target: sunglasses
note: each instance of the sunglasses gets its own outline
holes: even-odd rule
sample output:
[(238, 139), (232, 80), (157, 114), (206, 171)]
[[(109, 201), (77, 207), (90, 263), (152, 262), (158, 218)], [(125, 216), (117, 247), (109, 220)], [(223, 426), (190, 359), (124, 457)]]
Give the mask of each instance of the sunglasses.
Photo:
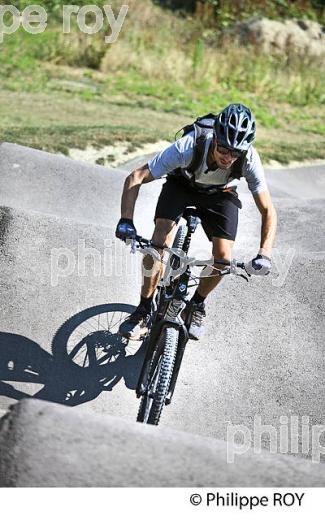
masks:
[(243, 153), (241, 150), (231, 149), (227, 147), (217, 144), (217, 151), (223, 155), (231, 155), (231, 157), (236, 158), (237, 158), (241, 157)]

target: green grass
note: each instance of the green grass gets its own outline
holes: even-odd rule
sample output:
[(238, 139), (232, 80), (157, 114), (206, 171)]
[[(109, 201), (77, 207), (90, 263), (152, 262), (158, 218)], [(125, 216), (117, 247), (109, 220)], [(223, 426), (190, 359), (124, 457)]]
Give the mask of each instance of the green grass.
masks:
[[(152, 99), (149, 108), (141, 98), (116, 92), (112, 99), (103, 95), (85, 100), (80, 92), (57, 90), (53, 87), (46, 92), (24, 92), (0, 91), (0, 139), (53, 152), (68, 153), (69, 148), (85, 149), (88, 144), (99, 148), (106, 145), (111, 145), (119, 141), (126, 141), (135, 146), (164, 139), (172, 141), (176, 131), (193, 118), (195, 113), (190, 110), (179, 111), (156, 109)], [(318, 107), (309, 107), (307, 120), (297, 119), (296, 109), (291, 109), (290, 105), (272, 105), (261, 107), (261, 119), (274, 120), (272, 126), (262, 125), (258, 116), (258, 128), (256, 145), (264, 161), (275, 160), (284, 163), (294, 160), (306, 160), (324, 158), (325, 139), (323, 126), (319, 120)], [(78, 81), (87, 79), (81, 76)]]
[(264, 160), (275, 159), (283, 162), (325, 157), (324, 125), (325, 105), (325, 77), (320, 60), (294, 56), (268, 56), (251, 47), (240, 47), (234, 42), (229, 41), (222, 46), (216, 44), (218, 37), (212, 25), (205, 29), (199, 19), (179, 17), (152, 4), (149, 0), (130, 0), (130, 12), (117, 42), (112, 45), (105, 45), (102, 32), (92, 38), (74, 30), (71, 35), (62, 35), (57, 17), (59, 2), (49, 0), (45, 2), (56, 14), (44, 34), (30, 35), (21, 30), (5, 38), (0, 50), (0, 127), (1, 139), (50, 151), (68, 153), (69, 148), (85, 148), (89, 143), (98, 147), (120, 141), (128, 141), (133, 146), (162, 139), (172, 140), (176, 130), (199, 115), (212, 111), (216, 112), (231, 102), (244, 102), (254, 111), (258, 124), (257, 144)]
[(128, 141), (133, 147), (148, 142), (153, 142), (163, 139), (173, 140), (174, 127), (180, 128), (184, 123), (184, 116), (165, 112), (157, 112), (153, 110), (118, 101), (112, 102), (101, 97), (85, 100), (82, 93), (59, 90), (60, 94), (54, 89), (47, 92), (16, 92), (5, 90), (0, 91), (0, 139), (53, 152), (68, 153), (69, 148), (77, 148), (84, 149), (88, 144), (99, 148), (106, 145), (111, 145), (118, 141)]

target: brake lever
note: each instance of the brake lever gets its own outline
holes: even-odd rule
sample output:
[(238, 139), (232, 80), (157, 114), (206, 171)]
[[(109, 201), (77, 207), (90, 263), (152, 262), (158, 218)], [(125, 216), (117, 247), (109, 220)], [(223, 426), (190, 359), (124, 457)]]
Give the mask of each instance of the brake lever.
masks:
[(247, 275), (247, 276), (241, 273), (236, 273), (237, 276), (241, 277), (247, 281), (245, 282), (249, 282), (249, 278), (247, 278), (251, 276), (248, 274)]
[(244, 263), (244, 269), (248, 279), (251, 278), (252, 275), (247, 271), (246, 266)]
[(243, 265), (243, 269), (245, 272), (245, 274), (242, 273), (238, 273), (237, 271), (236, 275), (241, 277), (247, 281), (248, 282), (249, 282), (249, 278), (251, 278), (251, 274), (247, 272), (245, 264)]

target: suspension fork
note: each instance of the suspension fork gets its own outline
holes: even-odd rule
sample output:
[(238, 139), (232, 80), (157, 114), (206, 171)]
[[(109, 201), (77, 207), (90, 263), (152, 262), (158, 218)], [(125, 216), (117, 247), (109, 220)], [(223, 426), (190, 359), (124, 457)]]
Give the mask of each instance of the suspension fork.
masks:
[(144, 362), (143, 362), (141, 370), (136, 389), (136, 396), (139, 397), (144, 394), (145, 390), (144, 386), (145, 380), (150, 364), (150, 362), (160, 334), (162, 322), (158, 321), (159, 322), (153, 324), (151, 328), (150, 333), (144, 341), (144, 343), (147, 343), (146, 348)]

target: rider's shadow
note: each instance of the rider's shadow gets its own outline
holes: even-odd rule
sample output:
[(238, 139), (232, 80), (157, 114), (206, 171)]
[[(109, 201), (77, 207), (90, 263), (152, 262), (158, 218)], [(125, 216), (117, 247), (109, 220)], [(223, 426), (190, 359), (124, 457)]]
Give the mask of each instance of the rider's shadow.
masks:
[[(144, 357), (144, 348), (139, 343), (132, 345), (117, 333), (119, 324), (135, 307), (123, 304), (107, 304), (84, 310), (71, 318), (60, 327), (52, 340), (52, 354), (45, 351), (38, 344), (26, 337), (6, 332), (0, 332), (0, 394), (17, 400), (30, 397), (37, 398), (73, 406), (95, 399), (103, 391), (111, 391), (123, 379), (127, 388), (135, 390)], [(17, 390), (13, 383), (29, 383), (28, 391)], [(42, 389), (34, 393), (31, 384), (43, 385)]]

